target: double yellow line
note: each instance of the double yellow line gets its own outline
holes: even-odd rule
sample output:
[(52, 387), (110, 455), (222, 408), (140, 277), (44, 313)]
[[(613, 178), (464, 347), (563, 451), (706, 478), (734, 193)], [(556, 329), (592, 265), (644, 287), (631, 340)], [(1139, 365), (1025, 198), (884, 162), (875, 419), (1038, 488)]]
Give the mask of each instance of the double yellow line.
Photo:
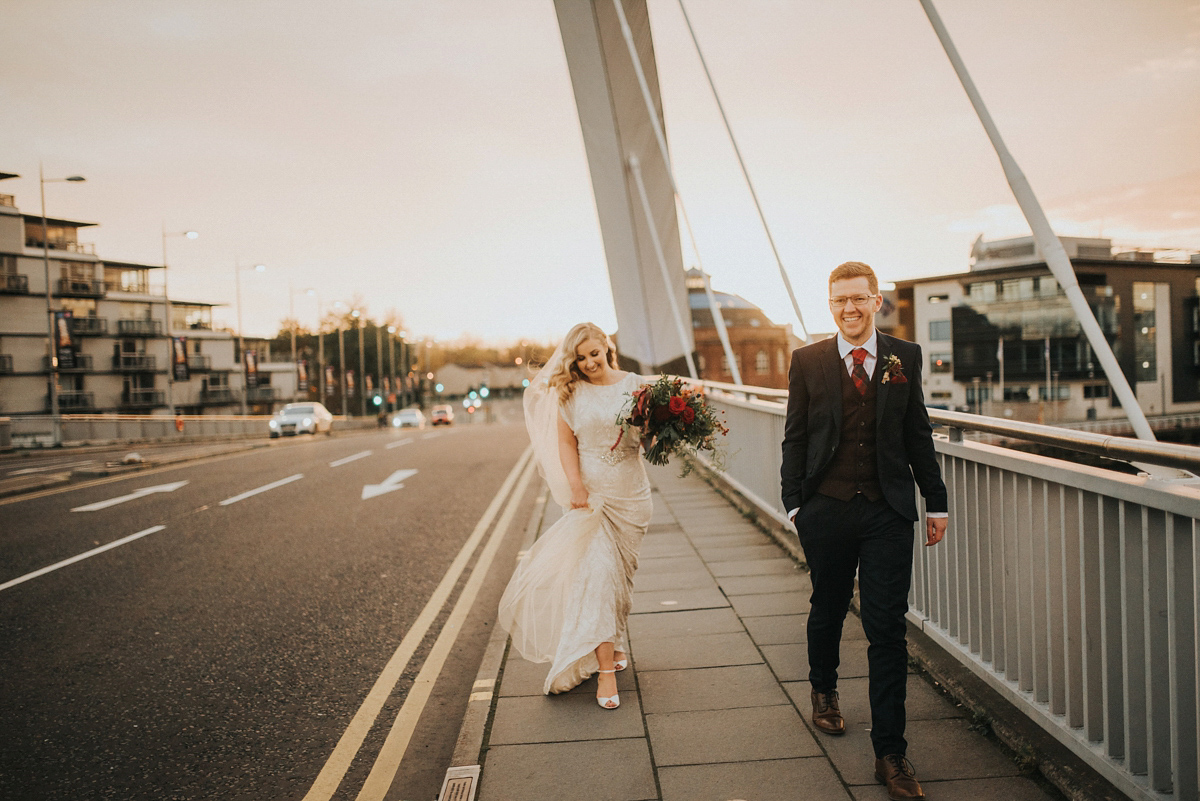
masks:
[(356, 801), (382, 801), (392, 782), (440, 673), (535, 472), (531, 445), (522, 454), (418, 617), (382, 671), (303, 801), (328, 801), (338, 789), (370, 730), (374, 726), (385, 703), (408, 666), (416, 650), (441, 612), (471, 557), (504, 504), (504, 509), (476, 562), (464, 587), (390, 728), (383, 745)]

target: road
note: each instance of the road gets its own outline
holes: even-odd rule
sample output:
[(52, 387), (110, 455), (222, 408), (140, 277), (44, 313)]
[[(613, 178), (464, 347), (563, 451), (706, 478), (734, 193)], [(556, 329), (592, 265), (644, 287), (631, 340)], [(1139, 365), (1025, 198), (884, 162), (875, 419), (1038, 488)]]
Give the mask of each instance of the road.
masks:
[[(2, 799), (293, 799), (344, 798), (433, 799), (440, 786), (485, 643), (539, 486), (526, 458), (528, 441), (520, 423), (501, 423), (296, 439), (255, 450), (0, 501), (0, 791)], [(445, 622), (466, 613), (462, 626), (440, 637)]]

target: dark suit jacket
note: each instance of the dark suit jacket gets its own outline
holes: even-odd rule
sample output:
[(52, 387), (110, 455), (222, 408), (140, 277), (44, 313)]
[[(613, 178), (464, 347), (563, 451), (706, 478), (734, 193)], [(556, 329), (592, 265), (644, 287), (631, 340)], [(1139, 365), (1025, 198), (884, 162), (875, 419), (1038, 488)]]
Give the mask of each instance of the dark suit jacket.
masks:
[[(947, 512), (947, 494), (934, 448), (931, 428), (921, 386), (922, 355), (920, 345), (878, 333), (877, 361), (872, 379), (877, 389), (876, 442), (879, 484), (885, 499), (894, 510), (909, 520), (918, 520), (914, 482), (925, 499), (927, 512)], [(839, 444), (842, 420), (842, 388), (840, 372), (846, 369), (838, 353), (836, 336), (793, 351), (789, 375), (789, 392), (781, 471), (783, 507), (787, 510), (796, 509), (813, 496)], [(891, 354), (898, 356), (906, 381), (881, 381)]]

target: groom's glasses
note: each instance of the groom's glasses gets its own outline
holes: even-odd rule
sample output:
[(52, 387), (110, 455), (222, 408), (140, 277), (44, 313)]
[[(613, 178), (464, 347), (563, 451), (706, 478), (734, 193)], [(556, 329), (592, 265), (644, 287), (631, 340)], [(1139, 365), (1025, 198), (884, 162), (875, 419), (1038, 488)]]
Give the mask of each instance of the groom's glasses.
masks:
[(833, 297), (828, 300), (831, 307), (836, 309), (845, 307), (847, 303), (851, 303), (856, 307), (865, 307), (874, 298), (878, 296), (874, 294), (861, 294), (847, 297), (843, 296)]

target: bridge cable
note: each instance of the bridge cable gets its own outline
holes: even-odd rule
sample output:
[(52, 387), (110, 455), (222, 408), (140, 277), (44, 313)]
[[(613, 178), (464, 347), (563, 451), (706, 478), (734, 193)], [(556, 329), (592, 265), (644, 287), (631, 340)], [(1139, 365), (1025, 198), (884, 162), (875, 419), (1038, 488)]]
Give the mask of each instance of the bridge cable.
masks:
[(1081, 290), (1073, 267), (1061, 242), (1055, 234), (1027, 179), (1006, 146), (931, 0), (919, 0), (971, 103), (993, 146), (1014, 196), (1030, 227), (1035, 241), (1054, 277), (1062, 287), (1094, 352), (1099, 360), (1138, 438), (1155, 442), (1155, 436), (1107, 340)]
[(693, 42), (733, 148), (748, 187), (768, 241), (775, 259), (782, 279), (801, 329), (802, 337), (806, 343), (809, 339), (808, 334), (795, 294), (770, 230), (746, 166), (706, 61), (682, 0), (677, 0)]

